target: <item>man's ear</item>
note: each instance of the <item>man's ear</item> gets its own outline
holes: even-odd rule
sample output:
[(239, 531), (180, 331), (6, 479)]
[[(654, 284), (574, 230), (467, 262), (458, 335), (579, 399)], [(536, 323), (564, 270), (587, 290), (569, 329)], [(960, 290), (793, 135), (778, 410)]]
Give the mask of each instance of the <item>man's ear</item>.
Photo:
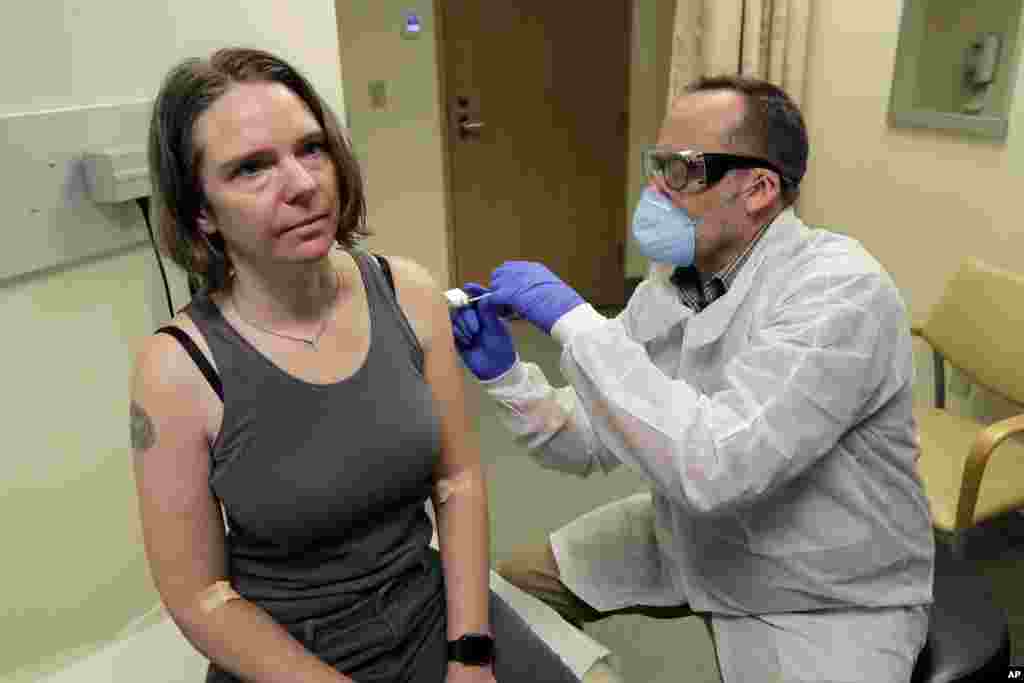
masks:
[(755, 169), (753, 173), (754, 183), (746, 199), (748, 214), (755, 215), (774, 205), (781, 196), (781, 179), (775, 172), (763, 169)]

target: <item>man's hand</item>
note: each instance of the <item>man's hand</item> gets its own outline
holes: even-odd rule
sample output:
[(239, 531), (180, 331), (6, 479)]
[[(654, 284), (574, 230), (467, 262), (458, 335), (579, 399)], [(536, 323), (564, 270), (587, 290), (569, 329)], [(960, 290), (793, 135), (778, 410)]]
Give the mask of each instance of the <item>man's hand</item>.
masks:
[(448, 683), (496, 683), (493, 671), (493, 666), (470, 666), (462, 664), (458, 662), (449, 662), (445, 682)]
[(585, 303), (582, 297), (542, 264), (523, 261), (507, 261), (492, 273), (491, 286), (493, 294), (489, 299), (490, 305), (510, 308), (548, 334), (559, 319), (577, 306)]
[[(504, 323), (500, 320), (492, 302), (492, 296), (470, 305), (450, 312), (456, 347), (464, 363), (479, 380), (489, 380), (501, 376), (514, 365), (517, 359), (517, 355), (514, 343)], [(481, 285), (470, 283), (461, 288), (473, 298), (487, 292)]]

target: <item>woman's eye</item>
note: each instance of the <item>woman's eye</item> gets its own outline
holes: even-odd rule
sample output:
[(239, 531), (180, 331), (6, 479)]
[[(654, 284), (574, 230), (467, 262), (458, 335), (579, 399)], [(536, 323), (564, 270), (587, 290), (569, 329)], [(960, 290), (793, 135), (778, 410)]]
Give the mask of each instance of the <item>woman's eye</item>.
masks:
[(236, 168), (235, 175), (237, 177), (250, 177), (256, 175), (263, 170), (266, 166), (265, 162), (255, 161), (248, 161), (241, 164)]
[(313, 156), (321, 154), (325, 151), (325, 146), (323, 142), (313, 141), (312, 142), (308, 142), (303, 145), (302, 150), (303, 155), (308, 156)]

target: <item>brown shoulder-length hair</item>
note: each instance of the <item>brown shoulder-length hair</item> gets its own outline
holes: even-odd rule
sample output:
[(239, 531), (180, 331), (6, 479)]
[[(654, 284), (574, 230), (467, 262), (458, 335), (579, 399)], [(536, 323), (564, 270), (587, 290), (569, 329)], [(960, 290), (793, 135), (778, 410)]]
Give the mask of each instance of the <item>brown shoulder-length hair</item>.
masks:
[(172, 68), (165, 77), (154, 104), (149, 131), (148, 150), (149, 171), (159, 208), (159, 231), (162, 245), (173, 261), (180, 265), (198, 285), (214, 291), (224, 287), (232, 267), (222, 239), (217, 235), (208, 238), (198, 227), (199, 212), (207, 205), (199, 174), (203, 151), (196, 144), (196, 124), (204, 112), (236, 83), (264, 81), (283, 84), (303, 101), (325, 133), (327, 150), (335, 168), (341, 203), (337, 242), (348, 249), (370, 233), (366, 225), (366, 208), (362, 177), (358, 165), (335, 114), (300, 72), (280, 58), (261, 50), (235, 47), (218, 50), (206, 59), (190, 58)]

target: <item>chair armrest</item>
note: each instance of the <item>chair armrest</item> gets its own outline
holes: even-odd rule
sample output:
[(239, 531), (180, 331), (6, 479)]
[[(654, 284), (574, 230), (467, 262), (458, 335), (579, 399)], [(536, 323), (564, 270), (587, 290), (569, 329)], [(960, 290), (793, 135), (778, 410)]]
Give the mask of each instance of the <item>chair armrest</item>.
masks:
[(997, 422), (987, 427), (979, 433), (972, 446), (965, 464), (957, 510), (956, 529), (965, 529), (973, 526), (973, 519), (982, 477), (988, 461), (997, 446), (1008, 437), (1016, 433), (1024, 432), (1024, 413)]

